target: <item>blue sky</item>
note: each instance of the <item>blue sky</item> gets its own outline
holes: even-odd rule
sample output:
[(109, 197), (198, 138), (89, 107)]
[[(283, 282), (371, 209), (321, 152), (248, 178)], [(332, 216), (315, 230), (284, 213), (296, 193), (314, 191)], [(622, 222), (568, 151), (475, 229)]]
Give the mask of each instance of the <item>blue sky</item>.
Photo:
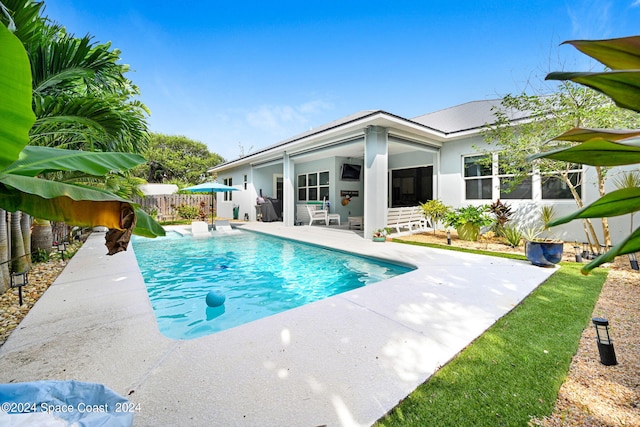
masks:
[(217, 1), (181, 2), (158, 0), (45, 0), (45, 14), (78, 36), (91, 34), (96, 42), (110, 42), (122, 52), (122, 62), (132, 66), (128, 77), (141, 88), (141, 99), (151, 110), (150, 131), (183, 136), (208, 144), (210, 150), (230, 160), (245, 154), (357, 111), (380, 109), (408, 118), (474, 100), (496, 98), (509, 93), (538, 90), (546, 72), (556, 70), (586, 70), (594, 65), (569, 46), (557, 46), (563, 41), (573, 39), (600, 39), (640, 34), (640, 0), (501, 0), (487, 0), (303, 1)]

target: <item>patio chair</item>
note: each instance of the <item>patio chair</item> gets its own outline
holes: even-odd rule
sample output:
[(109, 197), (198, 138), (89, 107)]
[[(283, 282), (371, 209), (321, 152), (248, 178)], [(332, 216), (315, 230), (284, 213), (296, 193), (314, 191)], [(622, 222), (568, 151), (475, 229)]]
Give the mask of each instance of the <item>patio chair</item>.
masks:
[(322, 210), (326, 210), (327, 214), (327, 219), (326, 224), (328, 225), (333, 221), (337, 221), (337, 222), (340, 226), (341, 222), (340, 214), (334, 213), (330, 213), (329, 204), (325, 197), (323, 200)]
[(323, 221), (327, 225), (329, 224), (328, 213), (328, 209), (316, 209), (316, 205), (306, 205), (307, 210), (309, 215), (309, 226), (311, 226), (314, 221)]

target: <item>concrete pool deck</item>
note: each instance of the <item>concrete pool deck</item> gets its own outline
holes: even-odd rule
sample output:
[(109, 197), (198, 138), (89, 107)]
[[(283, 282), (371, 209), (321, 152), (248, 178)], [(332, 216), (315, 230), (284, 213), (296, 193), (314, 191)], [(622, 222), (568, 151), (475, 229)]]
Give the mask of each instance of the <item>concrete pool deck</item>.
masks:
[(113, 257), (105, 256), (104, 233), (93, 233), (58, 278), (0, 349), (0, 383), (50, 379), (101, 382), (140, 406), (134, 418), (136, 426), (232, 425), (251, 426), (363, 426), (372, 424), (513, 307), (555, 271), (517, 261), (394, 243), (375, 243), (348, 230), (315, 226), (285, 227), (280, 223), (245, 223), (244, 228), (413, 265), (418, 268), (409, 273), (205, 337), (183, 341), (172, 340), (160, 334), (132, 248)]

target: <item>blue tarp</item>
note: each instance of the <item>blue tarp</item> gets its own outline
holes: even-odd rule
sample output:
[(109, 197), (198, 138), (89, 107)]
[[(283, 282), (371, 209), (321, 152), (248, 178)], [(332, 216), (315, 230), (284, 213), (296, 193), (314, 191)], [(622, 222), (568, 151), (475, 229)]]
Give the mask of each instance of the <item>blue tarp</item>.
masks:
[(0, 425), (18, 426), (27, 425), (58, 426), (73, 425), (90, 427), (101, 426), (129, 427), (133, 425), (133, 417), (138, 408), (126, 399), (102, 384), (74, 381), (58, 381), (48, 380), (20, 383), (0, 384)]

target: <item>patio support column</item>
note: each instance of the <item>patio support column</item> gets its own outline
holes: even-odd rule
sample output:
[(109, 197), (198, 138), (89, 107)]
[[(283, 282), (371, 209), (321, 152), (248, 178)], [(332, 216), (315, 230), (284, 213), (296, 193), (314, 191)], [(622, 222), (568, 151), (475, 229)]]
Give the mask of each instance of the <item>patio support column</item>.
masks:
[(434, 179), (433, 186), (433, 200), (439, 200), (441, 192), (440, 185), (440, 170), (441, 168), (440, 163), (441, 161), (440, 150), (437, 150), (434, 154), (433, 159), (434, 157), (434, 163), (433, 168), (434, 166), (433, 181)]
[(294, 184), (295, 168), (294, 161), (290, 157), (288, 153), (284, 151), (283, 156), (283, 212), (283, 226), (290, 227), (294, 226), (295, 216), (295, 203)]
[(388, 182), (388, 134), (386, 128), (377, 126), (371, 126), (365, 129), (364, 160), (364, 238), (367, 239), (372, 236), (373, 231), (386, 225)]

